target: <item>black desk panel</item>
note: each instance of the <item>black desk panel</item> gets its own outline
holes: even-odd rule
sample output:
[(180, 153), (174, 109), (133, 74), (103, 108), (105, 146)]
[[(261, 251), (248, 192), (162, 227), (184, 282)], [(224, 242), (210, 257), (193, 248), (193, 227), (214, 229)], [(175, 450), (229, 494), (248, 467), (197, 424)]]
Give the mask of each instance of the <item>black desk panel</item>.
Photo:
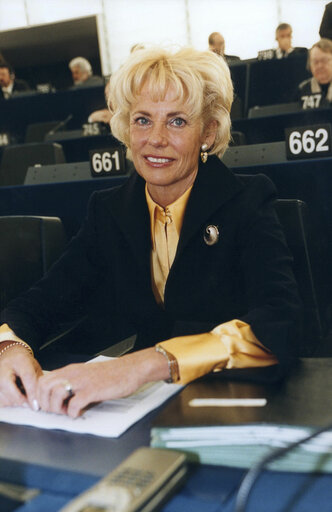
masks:
[(54, 140), (62, 146), (67, 163), (89, 161), (90, 156), (89, 155), (90, 150), (101, 149), (112, 147), (117, 147), (122, 144), (113, 136), (110, 134), (77, 137), (69, 138), (54, 137)]
[(79, 128), (86, 122), (89, 115), (92, 111), (102, 108), (105, 104), (104, 89), (103, 85), (95, 87), (85, 87), (45, 94), (32, 93), (13, 97), (7, 100), (1, 101), (0, 132), (7, 132), (13, 137), (17, 143), (23, 142), (27, 126), (33, 123), (51, 121), (61, 121), (66, 119), (69, 114), (73, 114), (73, 118), (67, 125), (72, 129)]
[(246, 137), (247, 144), (254, 144), (270, 142), (285, 141), (285, 136), (284, 132), (285, 128), (306, 126), (307, 125), (313, 125), (321, 123), (332, 123), (332, 108), (321, 109), (311, 109), (288, 113), (282, 113), (278, 115), (257, 117), (248, 119), (235, 119), (232, 123), (232, 129), (243, 132)]
[(250, 63), (248, 81), (247, 104), (248, 109), (257, 105), (267, 105), (275, 103), (283, 103), (292, 100), (296, 91), (298, 84), (310, 76), (310, 72), (306, 69), (307, 55), (299, 55), (299, 56), (282, 59), (260, 60), (254, 61)]
[(64, 225), (65, 230), (68, 237), (73, 236), (78, 230), (86, 213), (89, 198), (94, 191), (121, 185), (127, 178), (125, 175), (120, 177), (99, 178), (83, 181), (44, 184), (38, 185), (29, 185), (6, 187), (0, 187), (0, 215), (39, 215), (60, 217)]

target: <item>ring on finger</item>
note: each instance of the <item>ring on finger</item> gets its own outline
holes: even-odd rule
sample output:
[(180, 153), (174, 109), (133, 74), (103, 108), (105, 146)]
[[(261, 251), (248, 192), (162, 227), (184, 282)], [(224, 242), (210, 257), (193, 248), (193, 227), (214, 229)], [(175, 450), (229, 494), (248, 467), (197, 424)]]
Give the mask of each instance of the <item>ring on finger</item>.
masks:
[(69, 398), (73, 396), (74, 394), (71, 383), (68, 380), (63, 382), (63, 386), (65, 389), (67, 393), (67, 397)]

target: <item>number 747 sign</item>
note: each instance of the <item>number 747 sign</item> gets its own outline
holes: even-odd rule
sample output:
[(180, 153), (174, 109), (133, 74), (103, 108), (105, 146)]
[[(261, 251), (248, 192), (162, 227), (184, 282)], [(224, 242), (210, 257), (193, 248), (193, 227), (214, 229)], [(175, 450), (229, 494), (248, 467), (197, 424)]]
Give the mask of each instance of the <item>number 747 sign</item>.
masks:
[(322, 125), (305, 126), (297, 128), (289, 128), (285, 130), (286, 151), (287, 159), (297, 159), (318, 158), (326, 156), (331, 156), (331, 124), (320, 124)]

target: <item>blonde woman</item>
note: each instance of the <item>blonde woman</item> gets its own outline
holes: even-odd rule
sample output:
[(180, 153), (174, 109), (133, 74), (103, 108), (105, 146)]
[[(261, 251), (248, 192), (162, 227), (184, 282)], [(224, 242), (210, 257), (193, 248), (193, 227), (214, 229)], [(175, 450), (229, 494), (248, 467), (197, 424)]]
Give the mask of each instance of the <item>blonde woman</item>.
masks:
[[(294, 355), (299, 302), (291, 268), (291, 261), (273, 206), (276, 190), (264, 175), (240, 179), (224, 166), (219, 158), (227, 147), (230, 137), (230, 110), (234, 94), (228, 66), (215, 53), (184, 49), (175, 52), (154, 48), (133, 52), (119, 71), (111, 77), (109, 101), (112, 112), (111, 128), (114, 135), (126, 145), (136, 171), (122, 187), (95, 193), (91, 198), (87, 218), (78, 234), (46, 278), (8, 306), (2, 316), (0, 355), (0, 402), (4, 405), (28, 403), (32, 407), (76, 417), (90, 403), (129, 395), (146, 382), (162, 379), (183, 384), (211, 372), (225, 369), (282, 365)], [(134, 352), (108, 362), (69, 365), (40, 377), (40, 369), (29, 348), (37, 351), (52, 327), (65, 318), (87, 314), (96, 302), (104, 308), (104, 315), (98, 315), (98, 324), (123, 322), (138, 335)], [(25, 391), (24, 395), (17, 387), (18, 380)]]

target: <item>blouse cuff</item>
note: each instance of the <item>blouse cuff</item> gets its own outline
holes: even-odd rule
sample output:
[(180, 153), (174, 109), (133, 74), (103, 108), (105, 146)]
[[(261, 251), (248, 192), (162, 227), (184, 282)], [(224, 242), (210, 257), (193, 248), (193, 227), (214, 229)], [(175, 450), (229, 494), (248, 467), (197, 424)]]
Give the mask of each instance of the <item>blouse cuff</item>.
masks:
[(183, 385), (208, 373), (215, 371), (219, 371), (225, 368), (243, 368), (269, 366), (279, 363), (277, 358), (265, 347), (259, 342), (248, 324), (239, 320), (234, 320), (219, 325), (210, 332), (201, 334), (174, 338), (162, 342), (157, 344), (175, 357), (178, 363), (179, 375), (178, 383)]

